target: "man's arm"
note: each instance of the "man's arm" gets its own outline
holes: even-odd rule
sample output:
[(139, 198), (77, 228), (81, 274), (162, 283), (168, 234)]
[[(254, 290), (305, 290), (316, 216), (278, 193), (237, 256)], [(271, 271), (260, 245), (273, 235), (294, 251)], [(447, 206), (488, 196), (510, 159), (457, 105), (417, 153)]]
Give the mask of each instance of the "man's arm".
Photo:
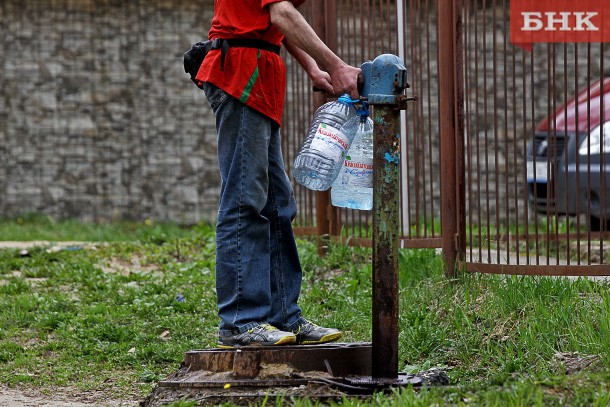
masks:
[(315, 61), (304, 51), (287, 41), (283, 41), (287, 50), (304, 69), (312, 81), (314, 87), (330, 95), (335, 95), (330, 75), (327, 72), (320, 69)]
[(285, 36), (285, 44), (288, 50), (306, 70), (310, 67), (308, 73), (315, 72), (315, 68), (310, 68), (311, 62), (304, 56), (299, 54), (299, 50), (313, 60), (322, 72), (326, 71), (330, 76), (334, 94), (339, 95), (347, 92), (352, 98), (358, 98), (357, 79), (361, 69), (346, 64), (324, 44), (312, 28), (290, 1), (280, 1), (269, 4), (271, 21)]

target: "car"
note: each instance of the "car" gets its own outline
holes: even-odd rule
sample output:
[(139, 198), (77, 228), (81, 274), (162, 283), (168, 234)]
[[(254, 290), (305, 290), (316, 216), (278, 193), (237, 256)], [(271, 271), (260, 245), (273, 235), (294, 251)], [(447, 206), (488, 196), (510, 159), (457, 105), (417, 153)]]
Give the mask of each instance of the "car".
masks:
[(554, 114), (543, 119), (536, 126), (533, 139), (527, 146), (526, 159), (528, 194), (529, 205), (537, 212), (551, 215), (586, 216), (588, 230), (608, 230), (610, 215), (610, 147), (610, 76), (605, 76), (577, 94), (555, 110)]

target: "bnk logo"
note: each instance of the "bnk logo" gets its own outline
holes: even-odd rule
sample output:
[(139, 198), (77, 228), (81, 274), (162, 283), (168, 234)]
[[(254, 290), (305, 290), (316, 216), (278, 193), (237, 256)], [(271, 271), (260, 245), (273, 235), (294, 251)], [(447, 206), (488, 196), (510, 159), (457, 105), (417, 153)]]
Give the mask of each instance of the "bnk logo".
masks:
[(610, 0), (512, 0), (510, 4), (510, 31), (511, 43), (558, 42), (610, 42)]
[(558, 30), (563, 31), (569, 31), (573, 30), (578, 31), (598, 31), (599, 27), (594, 24), (591, 19), (600, 13), (594, 12), (545, 12), (543, 18), (543, 13), (539, 12), (522, 12), (523, 22), (522, 31), (554, 31)]

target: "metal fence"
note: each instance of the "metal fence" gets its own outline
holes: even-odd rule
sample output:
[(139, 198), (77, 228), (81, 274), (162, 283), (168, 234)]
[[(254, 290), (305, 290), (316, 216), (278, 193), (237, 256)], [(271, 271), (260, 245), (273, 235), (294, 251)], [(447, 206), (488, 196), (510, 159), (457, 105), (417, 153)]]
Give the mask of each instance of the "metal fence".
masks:
[[(468, 270), (497, 273), (579, 275), (608, 274), (610, 270), (604, 253), (606, 189), (603, 147), (600, 155), (591, 150), (592, 139), (587, 137), (598, 124), (593, 121), (597, 117), (604, 121), (604, 98), (595, 99), (593, 85), (603, 77), (605, 53), (603, 43), (535, 44), (529, 51), (509, 43), (509, 1), (467, 1), (461, 10), (463, 29), (460, 36), (464, 74), (458, 82), (464, 93), (464, 168), (466, 191), (466, 265)], [(582, 100), (575, 104), (571, 99), (584, 89)]]
[[(606, 55), (603, 43), (535, 44), (530, 51), (509, 42), (509, 1), (500, 0), (429, 1), (425, 0), (329, 1), (312, 1), (302, 10), (324, 41), (348, 63), (356, 66), (385, 52), (399, 55), (405, 62), (411, 87), (406, 93), (419, 98), (401, 116), (401, 190), (402, 248), (442, 247), (450, 275), (455, 265), (473, 272), (519, 274), (610, 275), (607, 253), (606, 185), (605, 164), (603, 123), (610, 112), (610, 99), (604, 99), (604, 85), (610, 92), (610, 83), (602, 82)], [(297, 233), (340, 236), (357, 245), (370, 243), (372, 213), (331, 207), (328, 192), (314, 193), (296, 185), (295, 190), (300, 210), (297, 220)], [(288, 60), (289, 92), (283, 131), (285, 159), (289, 170), (303, 138), (314, 109), (325, 101), (319, 94), (313, 96), (307, 79), (296, 64)], [(579, 102), (572, 100), (580, 93)]]

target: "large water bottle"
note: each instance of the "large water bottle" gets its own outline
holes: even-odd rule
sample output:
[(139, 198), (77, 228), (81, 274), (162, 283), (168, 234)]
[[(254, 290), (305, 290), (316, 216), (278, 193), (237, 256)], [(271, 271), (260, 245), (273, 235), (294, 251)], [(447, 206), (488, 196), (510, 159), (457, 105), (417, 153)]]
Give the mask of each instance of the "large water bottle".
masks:
[(355, 136), (351, 146), (345, 158), (343, 165), (337, 178), (332, 186), (331, 195), (331, 201), (334, 206), (363, 210), (371, 210), (373, 206), (373, 122), (367, 113), (349, 120), (342, 128), (343, 132), (354, 132)]
[(306, 138), (299, 151), (293, 165), (293, 176), (298, 183), (312, 190), (323, 191), (329, 189), (337, 176), (343, 162), (345, 155), (356, 133), (346, 133), (340, 130), (345, 123), (356, 115), (352, 101), (348, 95), (342, 95), (339, 99), (322, 105), (315, 113)]

